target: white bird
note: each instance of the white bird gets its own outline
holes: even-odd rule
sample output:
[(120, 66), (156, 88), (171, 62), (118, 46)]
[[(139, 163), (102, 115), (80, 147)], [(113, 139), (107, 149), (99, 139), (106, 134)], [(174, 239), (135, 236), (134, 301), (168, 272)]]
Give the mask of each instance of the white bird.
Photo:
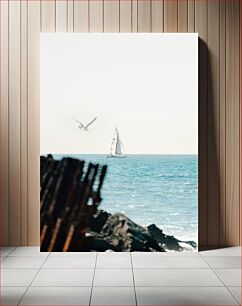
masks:
[(88, 128), (90, 125), (94, 123), (95, 120), (96, 122), (97, 117), (96, 117), (86, 125), (84, 126), (80, 121), (76, 120), (75, 120), (78, 124), (78, 128), (85, 131), (89, 131)]

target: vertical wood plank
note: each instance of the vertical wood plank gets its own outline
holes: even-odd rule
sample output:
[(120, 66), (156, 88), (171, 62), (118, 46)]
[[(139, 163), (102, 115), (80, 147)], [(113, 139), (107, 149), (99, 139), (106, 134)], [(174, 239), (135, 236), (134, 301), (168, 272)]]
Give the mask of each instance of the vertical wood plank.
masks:
[(118, 0), (114, 0), (108, 1), (110, 0), (104, 0), (104, 32), (119, 32), (120, 30), (119, 10), (119, 2)]
[(20, 136), (21, 158), (20, 160), (21, 170), (20, 188), (21, 192), (21, 210), (20, 214), (21, 218), (21, 245), (27, 245), (27, 241), (28, 233), (27, 223), (28, 195), (28, 181), (27, 177), (28, 165), (28, 151), (27, 126), (28, 117), (27, 106), (28, 108), (27, 99), (27, 46), (27, 8), (27, 0), (23, 0), (19, 3), (21, 3), (21, 52), (20, 65), (21, 75), (20, 84), (21, 88), (20, 105), (20, 115), (21, 119), (20, 124)]
[(67, 2), (63, 0), (56, 0), (56, 32), (67, 32)]
[(131, 24), (132, 28), (132, 32), (136, 33), (137, 31), (138, 33), (138, 1), (136, 0), (132, 0), (132, 13), (131, 18), (132, 16)]
[(188, 32), (193, 33), (195, 30), (195, 3), (194, 1), (196, 0), (188, 0)]
[(9, 106), (8, 83), (8, 44), (9, 40), (8, 33), (8, 5), (9, 5), (8, 1), (0, 1), (1, 17), (1, 25), (0, 29), (1, 33), (1, 54), (0, 52), (1, 60), (1, 88), (0, 92), (1, 98), (0, 124), (1, 130), (1, 156), (0, 154), (1, 160), (1, 214), (2, 218), (1, 223), (1, 244), (5, 245), (9, 245), (8, 232), (8, 227), (9, 223), (8, 220), (9, 216), (8, 212), (9, 206), (9, 196), (8, 198), (9, 190), (9, 127), (9, 114), (8, 110)]
[(40, 156), (40, 133), (39, 126), (40, 122), (39, 117), (39, 96), (40, 92), (39, 85), (39, 51), (40, 45), (39, 41), (40, 27), (40, 1), (37, 0), (33, 1), (28, 1), (28, 115), (29, 113), (28, 120), (28, 245), (39, 245), (40, 233), (39, 234), (40, 224), (40, 207), (39, 203), (40, 199)]
[(220, 163), (219, 167), (220, 175), (220, 246), (226, 246), (226, 236), (226, 26), (226, 13), (225, 4), (226, 0), (221, 0), (220, 3), (220, 64), (220, 74), (219, 78), (220, 86)]
[[(178, 30), (178, 0), (168, 0), (164, 0), (164, 31), (167, 32), (177, 32)], [(182, 0), (179, 0), (180, 1)]]
[(9, 243), (12, 245), (20, 245), (20, 194), (20, 1), (10, 1), (9, 4), (9, 183), (11, 187), (9, 191)]
[(131, 17), (132, 11), (132, 5), (131, 0), (121, 0), (120, 3), (120, 32), (126, 32), (128, 33), (132, 31), (132, 15)]
[(41, 0), (41, 31), (44, 32), (55, 32), (56, 30), (56, 1), (50, 0), (52, 1), (49, 1)]
[(90, 32), (102, 32), (104, 31), (103, 12), (103, 1), (99, 0), (92, 0), (94, 1), (90, 1)]
[(74, 5), (73, 0), (67, 0), (67, 24), (68, 32), (73, 32), (74, 30)]
[(239, 35), (240, 39), (239, 49), (240, 47), (239, 54), (240, 66), (239, 71), (240, 73), (239, 78), (240, 76), (239, 80), (240, 102), (240, 128), (239, 132), (240, 142), (240, 148), (239, 146), (240, 152), (240, 167), (239, 172), (240, 170), (239, 185), (239, 191), (240, 195), (239, 204), (240, 215), (239, 226), (239, 245), (242, 246), (242, 230), (241, 232), (242, 226), (242, 75), (242, 46), (241, 48), (242, 40), (242, 4), (240, 0), (239, 4), (240, 14), (239, 16), (240, 18), (239, 22), (240, 26), (240, 31)]
[(138, 32), (151, 32), (151, 1), (149, 0), (139, 0), (138, 3)]
[(195, 1), (195, 30), (198, 34), (200, 38), (199, 43), (199, 179), (198, 177), (199, 183), (199, 247), (207, 246), (208, 238), (208, 225), (207, 220), (208, 216), (207, 195), (207, 47), (205, 42), (207, 41), (207, 1), (205, 0), (203, 1)]
[(89, 2), (86, 0), (78, 1), (80, 0), (74, 0), (74, 32), (88, 32), (89, 30)]
[(162, 0), (156, 1), (158, 0), (153, 0), (152, 3), (152, 13), (151, 17), (152, 23), (152, 32), (163, 32), (164, 30), (164, 1)]
[(239, 202), (240, 198), (239, 189), (239, 141), (240, 143), (239, 134), (239, 127), (240, 95), (239, 70), (240, 56), (239, 51), (240, 35), (239, 31), (240, 27), (240, 22), (239, 14), (240, 12), (239, 1), (226, 1), (226, 245), (230, 246), (235, 245), (239, 245), (240, 237), (239, 233), (240, 215)]
[(184, 33), (188, 32), (188, 0), (178, 0), (178, 32), (183, 33)]
[(220, 208), (219, 185), (220, 174), (219, 171), (219, 164), (220, 156), (219, 152), (220, 144), (219, 140), (220, 138), (220, 114), (219, 91), (219, 1), (208, 1), (208, 35), (207, 39), (208, 51), (208, 75), (207, 79), (208, 83), (208, 234), (208, 245), (213, 246), (219, 246), (220, 242)]

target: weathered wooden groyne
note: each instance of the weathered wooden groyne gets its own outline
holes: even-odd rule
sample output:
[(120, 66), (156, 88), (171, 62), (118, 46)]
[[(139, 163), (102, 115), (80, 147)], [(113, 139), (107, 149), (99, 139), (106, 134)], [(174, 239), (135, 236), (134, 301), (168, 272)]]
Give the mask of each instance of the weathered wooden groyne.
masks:
[(41, 224), (40, 233), (41, 247), (41, 251), (86, 251), (90, 250), (90, 239), (87, 234), (91, 220), (97, 211), (97, 208), (101, 201), (101, 197), (100, 193), (105, 177), (107, 166), (102, 166), (90, 163), (86, 166), (84, 161), (71, 158), (64, 158), (60, 160), (55, 160), (50, 154), (46, 157), (42, 155), (40, 161), (41, 171), (40, 208)]

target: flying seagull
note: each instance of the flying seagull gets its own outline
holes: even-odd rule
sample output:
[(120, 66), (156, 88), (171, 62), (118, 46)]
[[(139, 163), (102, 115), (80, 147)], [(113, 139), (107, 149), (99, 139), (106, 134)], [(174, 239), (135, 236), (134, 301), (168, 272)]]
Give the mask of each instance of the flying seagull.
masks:
[(96, 122), (97, 117), (96, 117), (85, 126), (79, 121), (78, 120), (74, 120), (78, 123), (78, 128), (85, 131), (90, 131), (88, 129), (90, 125), (94, 123), (95, 120)]

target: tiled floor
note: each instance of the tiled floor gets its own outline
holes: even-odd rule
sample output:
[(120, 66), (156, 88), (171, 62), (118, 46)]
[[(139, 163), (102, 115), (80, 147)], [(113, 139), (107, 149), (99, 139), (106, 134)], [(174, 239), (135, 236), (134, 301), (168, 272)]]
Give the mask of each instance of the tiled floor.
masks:
[(241, 266), (240, 247), (231, 248), (193, 253), (188, 252), (180, 253), (50, 253), (40, 253), (38, 247), (25, 247), (11, 248), (1, 248), (0, 264), (1, 268), (1, 305), (117, 305), (166, 305), (170, 304), (211, 305), (239, 305), (241, 289)]

